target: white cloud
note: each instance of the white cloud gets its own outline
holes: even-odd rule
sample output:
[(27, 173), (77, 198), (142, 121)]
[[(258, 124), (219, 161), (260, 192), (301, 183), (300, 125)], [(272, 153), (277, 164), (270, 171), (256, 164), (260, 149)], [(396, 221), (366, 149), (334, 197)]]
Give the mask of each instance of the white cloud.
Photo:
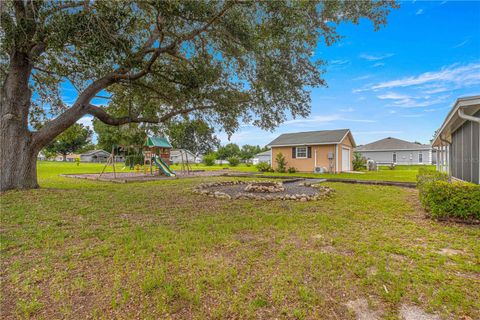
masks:
[(86, 127), (89, 127), (92, 131), (93, 129), (93, 117), (91, 116), (85, 116), (81, 118), (76, 122), (80, 124), (81, 124)]
[(393, 92), (389, 92), (381, 95), (378, 95), (377, 98), (382, 99), (391, 99), (395, 100), (402, 99), (408, 99), (412, 98), (408, 95), (400, 94)]
[(327, 123), (340, 120), (340, 117), (337, 115), (328, 115), (324, 116), (316, 116), (309, 118), (303, 119), (305, 118), (298, 119), (294, 119), (286, 121), (282, 124), (286, 125), (295, 124), (316, 123)]
[(343, 117), (339, 115), (333, 114), (335, 115), (315, 116), (304, 119), (297, 119), (289, 120), (283, 123), (285, 125), (302, 125), (307, 126), (312, 125), (325, 124), (338, 121), (353, 122), (371, 123), (375, 123), (377, 121), (370, 119), (352, 119)]
[(453, 48), (458, 48), (463, 46), (469, 42), (469, 39), (467, 39), (459, 43), (452, 47)]
[(339, 60), (334, 60), (330, 61), (330, 64), (333, 65), (344, 65), (349, 63), (351, 61), (344, 59), (337, 59)]
[(390, 57), (394, 55), (393, 53), (380, 54), (378, 55), (367, 54), (363, 53), (365, 54), (360, 54), (360, 58), (367, 60), (372, 61), (382, 60)]
[(415, 14), (415, 15), (419, 15), (423, 14), (424, 10), (422, 9), (418, 9)]
[(378, 67), (385, 66), (385, 63), (381, 62), (378, 62), (374, 64), (373, 63), (372, 67)]
[(382, 100), (392, 100), (392, 103), (388, 104), (388, 106), (391, 106), (404, 108), (408, 108), (425, 107), (445, 102), (449, 99), (450, 95), (445, 95), (436, 97), (428, 95), (419, 95), (415, 96), (403, 94), (401, 94), (394, 92), (387, 92), (387, 93), (379, 95), (376, 97)]
[(372, 75), (363, 75), (365, 76), (361, 76), (351, 79), (354, 81), (364, 80), (368, 79), (372, 77)]
[(408, 114), (406, 115), (400, 115), (400, 117), (407, 118), (417, 118), (425, 116), (422, 114)]
[(354, 112), (355, 110), (354, 108), (350, 107), (342, 109), (338, 109), (342, 112)]
[(362, 90), (374, 90), (416, 86), (428, 84), (440, 85), (441, 84), (451, 86), (465, 87), (480, 84), (480, 63), (472, 63), (467, 65), (453, 65), (444, 67), (438, 71), (423, 73), (417, 76), (412, 76), (390, 81), (383, 82), (373, 85), (369, 88)]
[(387, 130), (383, 131), (356, 131), (352, 133), (355, 135), (369, 135), (386, 134), (398, 134), (403, 132), (401, 131), (390, 130)]

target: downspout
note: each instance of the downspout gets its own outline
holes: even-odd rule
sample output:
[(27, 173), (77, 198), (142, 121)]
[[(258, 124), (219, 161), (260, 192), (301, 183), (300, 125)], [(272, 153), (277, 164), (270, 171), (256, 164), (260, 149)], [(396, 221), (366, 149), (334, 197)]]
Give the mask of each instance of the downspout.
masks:
[(475, 122), (480, 123), (480, 118), (478, 117), (467, 115), (464, 112), (462, 108), (459, 108), (458, 111), (458, 116), (463, 119)]

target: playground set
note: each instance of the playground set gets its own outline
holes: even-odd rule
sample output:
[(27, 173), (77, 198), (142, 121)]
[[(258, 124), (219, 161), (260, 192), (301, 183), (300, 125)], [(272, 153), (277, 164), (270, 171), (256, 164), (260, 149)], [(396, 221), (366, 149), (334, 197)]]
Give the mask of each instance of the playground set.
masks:
[[(61, 176), (73, 178), (103, 181), (119, 183), (146, 181), (151, 181), (176, 178), (183, 178), (197, 176), (217, 176), (225, 174), (223, 170), (214, 171), (192, 170), (187, 155), (184, 151), (180, 151), (181, 159), (181, 168), (180, 172), (176, 173), (170, 168), (170, 155), (172, 147), (168, 140), (164, 137), (156, 136), (146, 138), (145, 144), (141, 146), (130, 146), (116, 145), (112, 147), (112, 151), (101, 173), (70, 174), (62, 174)], [(137, 156), (141, 152), (143, 156), (143, 170), (133, 171), (124, 171), (125, 167), (121, 170), (117, 170), (116, 165), (116, 160), (119, 152), (124, 152), (128, 154), (132, 149)], [(105, 171), (109, 166), (113, 167), (111, 171)]]
[(160, 172), (169, 177), (174, 177), (177, 175), (169, 168), (170, 160), (170, 150), (173, 148), (166, 138), (162, 137), (148, 137), (145, 144), (143, 149), (144, 161), (144, 172), (146, 175), (149, 171), (150, 175), (156, 174), (160, 176)]

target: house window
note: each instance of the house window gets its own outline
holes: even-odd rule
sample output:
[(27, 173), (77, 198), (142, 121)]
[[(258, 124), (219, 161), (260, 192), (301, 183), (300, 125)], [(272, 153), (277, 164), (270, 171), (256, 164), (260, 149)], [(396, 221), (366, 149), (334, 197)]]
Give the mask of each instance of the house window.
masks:
[(393, 152), (393, 160), (392, 158), (394, 164), (395, 163), (397, 162), (397, 157), (395, 152)]
[(296, 158), (307, 158), (307, 147), (297, 147), (296, 150)]
[(422, 163), (423, 161), (423, 155), (420, 151), (419, 156), (419, 163)]

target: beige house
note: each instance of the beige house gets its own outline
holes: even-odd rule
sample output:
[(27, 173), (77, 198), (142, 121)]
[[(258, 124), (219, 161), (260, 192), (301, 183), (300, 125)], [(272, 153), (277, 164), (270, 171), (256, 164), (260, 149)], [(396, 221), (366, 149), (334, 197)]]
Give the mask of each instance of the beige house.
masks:
[(349, 129), (340, 129), (338, 130), (329, 130), (293, 133), (283, 134), (268, 144), (271, 149), (271, 160), (272, 166), (275, 170), (277, 165), (275, 160), (278, 154), (282, 153), (285, 158), (287, 163), (287, 167), (294, 167), (297, 171), (304, 172), (315, 172), (319, 173), (326, 172), (335, 172), (350, 171), (352, 170), (353, 149), (357, 146)]

